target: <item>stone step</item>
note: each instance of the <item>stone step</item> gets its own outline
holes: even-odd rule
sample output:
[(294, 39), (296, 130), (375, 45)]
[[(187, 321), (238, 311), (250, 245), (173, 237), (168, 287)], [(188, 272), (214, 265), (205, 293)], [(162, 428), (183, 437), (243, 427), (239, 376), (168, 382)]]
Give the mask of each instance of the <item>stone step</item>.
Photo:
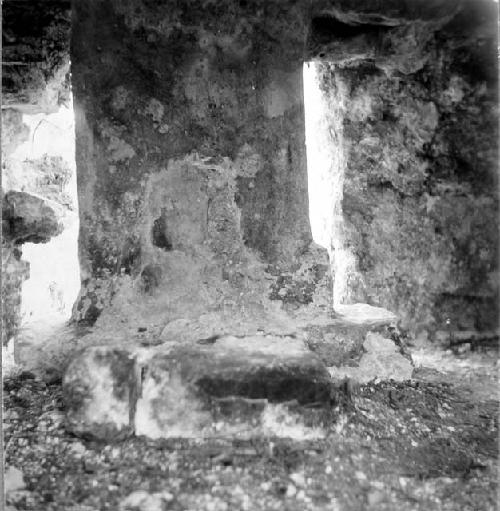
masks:
[(155, 438), (178, 437), (204, 438), (218, 436), (232, 436), (247, 437), (264, 435), (306, 438), (324, 436), (341, 389), (334, 386), (327, 368), (315, 353), (310, 351), (302, 340), (289, 336), (254, 335), (242, 337), (227, 336), (190, 343), (171, 343), (154, 348), (127, 350), (117, 347), (91, 347), (82, 351), (69, 365), (63, 379), (64, 398), (67, 410), (67, 426), (76, 435), (106, 440), (117, 440), (133, 434)]
[(335, 307), (335, 317), (343, 322), (347, 324), (370, 326), (372, 327), (389, 325), (397, 321), (397, 316), (389, 310), (363, 303), (355, 303), (357, 304), (337, 305)]
[(349, 380), (356, 383), (363, 384), (376, 379), (383, 380), (405, 381), (411, 379), (413, 373), (414, 365), (410, 354), (403, 349), (392, 340), (376, 332), (368, 332), (363, 343), (363, 351), (359, 359), (356, 364), (351, 366), (328, 367), (333, 380), (338, 381)]
[(392, 338), (399, 336), (399, 331), (397, 327), (397, 316), (386, 309), (361, 303), (346, 305), (337, 305), (334, 313), (331, 317), (320, 320), (316, 317), (314, 322), (301, 326), (300, 330), (306, 342), (307, 346), (319, 356), (326, 366), (352, 366), (358, 364), (361, 357), (366, 351), (363, 345), (369, 332), (379, 333), (386, 338)]

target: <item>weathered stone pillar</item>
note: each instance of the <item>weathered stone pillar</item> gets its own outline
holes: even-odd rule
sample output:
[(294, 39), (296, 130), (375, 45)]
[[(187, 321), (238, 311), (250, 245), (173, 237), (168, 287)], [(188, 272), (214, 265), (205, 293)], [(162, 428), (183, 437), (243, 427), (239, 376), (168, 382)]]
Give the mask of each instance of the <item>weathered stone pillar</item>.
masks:
[[(316, 3), (310, 41), (310, 60), (316, 60), (320, 98), (325, 108), (320, 117), (325, 143), (332, 155), (323, 161), (323, 180), (330, 189), (330, 216), (323, 209), (318, 216), (332, 232), (337, 302), (362, 302), (386, 308), (397, 314), (403, 327), (424, 338), (447, 330), (447, 319), (457, 331), (495, 331), (498, 327), (498, 123), (497, 4), (491, 0), (455, 2), (380, 3), (347, 0), (328, 10), (327, 3)], [(338, 148), (340, 164), (328, 166), (335, 160), (333, 153), (335, 144)], [(345, 266), (339, 265), (335, 255), (347, 255)], [(341, 199), (341, 209), (333, 199), (335, 191)], [(346, 293), (337, 293), (343, 286)], [(340, 182), (342, 190), (334, 188)]]
[[(307, 20), (304, 1), (246, 2), (242, 1), (194, 2), (98, 1), (75, 1), (73, 10), (72, 75), (76, 114), (77, 164), (81, 224), (80, 241), (83, 287), (75, 318), (93, 322), (112, 301), (120, 312), (127, 310), (127, 322), (146, 301), (150, 324), (154, 315), (177, 318), (182, 310), (188, 316), (216, 308), (265, 309), (270, 283), (287, 271), (295, 271), (312, 251), (308, 211), (304, 131), (302, 64)], [(307, 303), (313, 291), (305, 283), (294, 287), (298, 304)], [(294, 294), (289, 286), (278, 298)], [(309, 258), (311, 269), (317, 255)]]

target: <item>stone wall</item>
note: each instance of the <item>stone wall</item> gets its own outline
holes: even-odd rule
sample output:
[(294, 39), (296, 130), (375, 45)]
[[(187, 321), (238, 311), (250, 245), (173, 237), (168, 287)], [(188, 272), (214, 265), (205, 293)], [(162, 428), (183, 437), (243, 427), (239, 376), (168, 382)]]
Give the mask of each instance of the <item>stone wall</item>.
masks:
[(496, 327), (497, 286), (496, 109), (495, 5), (491, 2), (417, 2), (413, 5), (315, 2), (194, 2), (158, 5), (132, 0), (125, 2), (76, 2), (73, 14), (73, 75), (77, 121), (77, 157), (81, 214), (80, 259), (84, 269), (82, 294), (73, 314), (77, 320), (92, 323), (106, 310), (104, 322), (163, 324), (183, 316), (195, 317), (208, 311), (229, 311), (234, 316), (277, 309), (296, 312), (313, 305), (328, 313), (332, 293), (325, 251), (311, 243), (308, 211), (301, 68), (303, 60), (320, 60), (324, 95), (334, 110), (335, 130), (342, 136), (344, 173), (342, 221), (333, 221), (335, 246), (329, 250), (336, 279), (344, 279), (343, 302), (366, 302), (394, 310), (411, 331), (440, 329), (448, 316), (457, 329), (488, 329)]
[(234, 318), (248, 314), (265, 315), (283, 304), (293, 310), (312, 303), (322, 286), (329, 296), (327, 253), (312, 244), (309, 224), (303, 114), (302, 64), (307, 21), (304, 1), (239, 2), (166, 2), (158, 4), (136, 0), (127, 2), (75, 1), (73, 14), (72, 75), (75, 100), (80, 213), (80, 257), (83, 273), (83, 289), (74, 314), (77, 320), (93, 323), (104, 309), (107, 313), (100, 323), (163, 324), (179, 317), (193, 317), (212, 310)]
[[(357, 263), (347, 276), (349, 293), (344, 297), (346, 302), (364, 302), (385, 307), (397, 313), (405, 326), (415, 332), (425, 329), (431, 332), (444, 328), (446, 319), (450, 317), (452, 329), (486, 330), (498, 327), (498, 199), (497, 195), (498, 135), (498, 78), (496, 29), (497, 7), (493, 2), (466, 2), (428, 21), (420, 20), (408, 23), (396, 17), (384, 18), (385, 25), (362, 27), (346, 38), (325, 37), (325, 30), (313, 37), (311, 47), (323, 52), (322, 74), (324, 95), (342, 109), (342, 139), (345, 155), (343, 198), (343, 231), (348, 249)], [(345, 16), (352, 21), (354, 14), (348, 10)], [(342, 16), (337, 11), (331, 25)], [(370, 13), (363, 12), (366, 21)]]
[[(70, 6), (68, 2), (59, 0), (34, 2), (8, 2), (2, 6), (2, 109), (1, 113), (2, 195), (2, 340), (5, 345), (19, 334), (22, 324), (22, 288), (30, 273), (30, 264), (22, 258), (23, 243), (45, 243), (52, 237), (61, 233), (63, 213), (75, 206), (64, 190), (70, 173), (66, 163), (61, 158), (45, 155), (27, 160), (19, 155), (19, 147), (33, 147), (36, 132), (44, 121), (44, 114), (55, 112), (70, 101), (69, 70), (69, 52)], [(40, 116), (39, 125), (33, 130), (23, 121), (23, 114)]]
[[(300, 2), (194, 1), (156, 5), (143, 0), (75, 2), (72, 14), (72, 68), (77, 128), (77, 156), (81, 227), (79, 244), (84, 286), (73, 314), (76, 320), (92, 323), (106, 310), (102, 323), (162, 324), (177, 318), (221, 311), (228, 317), (279, 315), (331, 310), (332, 289), (327, 252), (310, 241), (304, 135), (302, 62), (316, 59), (335, 137), (330, 142), (342, 144), (342, 191), (342, 214), (332, 211), (331, 265), (343, 302), (365, 302), (393, 309), (410, 329), (439, 329), (448, 316), (457, 328), (493, 329), (497, 322), (497, 200), (496, 196), (497, 122), (496, 5), (490, 0), (456, 2), (448, 0), (373, 3), (360, 0)], [(24, 112), (52, 111), (69, 98), (68, 3), (56, 1), (33, 4), (19, 16), (13, 1), (4, 8), (4, 60), (23, 64), (6, 66), (3, 78), (4, 103)], [(2, 141), (2, 151), (12, 151), (25, 134), (14, 110), (3, 110), (2, 121), (10, 126)], [(50, 170), (57, 162), (41, 161), (33, 164)], [(27, 30), (29, 16), (36, 18), (35, 26)], [(12, 183), (22, 174), (11, 172)]]
[(40, 0), (29, 2), (6, 2), (2, 7), (2, 106), (33, 113), (57, 111), (58, 105), (68, 103), (70, 90), (69, 67), (70, 2), (66, 0)]

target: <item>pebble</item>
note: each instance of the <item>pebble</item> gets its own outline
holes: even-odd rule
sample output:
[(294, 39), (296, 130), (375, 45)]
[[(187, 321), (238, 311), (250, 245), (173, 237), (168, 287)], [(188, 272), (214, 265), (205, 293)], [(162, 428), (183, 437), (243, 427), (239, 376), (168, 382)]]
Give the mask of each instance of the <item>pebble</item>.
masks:
[(292, 497), (296, 495), (297, 491), (296, 487), (292, 484), (290, 484), (287, 486), (286, 495), (288, 497)]
[(120, 511), (163, 511), (165, 508), (165, 503), (169, 502), (173, 499), (173, 495), (168, 492), (149, 493), (143, 490), (139, 490), (132, 493), (122, 500), (119, 506)]
[(382, 502), (384, 500), (385, 496), (383, 492), (379, 490), (374, 490), (369, 492), (367, 496), (368, 504), (369, 506), (373, 506), (378, 504)]
[(95, 460), (89, 459), (91, 460), (84, 460), (84, 470), (88, 473), (93, 473), (98, 471), (100, 467), (99, 463)]
[(65, 417), (63, 412), (56, 410), (52, 410), (47, 412), (41, 416), (45, 419), (49, 419), (51, 421), (55, 424), (59, 424), (63, 422)]
[(12, 466), (5, 471), (4, 476), (4, 488), (5, 492), (17, 491), (25, 488), (25, 484), (23, 475), (22, 471)]
[(10, 409), (12, 410), (8, 410), (4, 411), (3, 415), (3, 419), (6, 420), (15, 420), (19, 419), (19, 414), (16, 410)]
[(303, 474), (299, 473), (293, 473), (289, 475), (290, 479), (293, 481), (296, 486), (305, 486), (305, 479)]
[(355, 472), (355, 476), (359, 481), (363, 481), (367, 479), (367, 476), (361, 471), (357, 471)]
[(226, 503), (219, 500), (212, 500), (210, 501), (205, 503), (205, 507), (206, 511), (226, 511), (228, 507)]
[(76, 456), (80, 456), (84, 455), (87, 450), (85, 446), (82, 442), (77, 441), (77, 442), (72, 443), (70, 447), (72, 453)]

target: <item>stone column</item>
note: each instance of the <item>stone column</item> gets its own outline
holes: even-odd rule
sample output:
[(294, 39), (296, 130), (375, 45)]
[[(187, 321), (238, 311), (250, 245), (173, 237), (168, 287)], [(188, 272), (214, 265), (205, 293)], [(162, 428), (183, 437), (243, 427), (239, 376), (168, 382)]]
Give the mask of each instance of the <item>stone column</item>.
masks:
[[(75, 318), (92, 322), (113, 302), (122, 312), (131, 301), (148, 301), (149, 316), (176, 317), (182, 309), (190, 314), (237, 303), (240, 310), (267, 299), (269, 279), (298, 268), (311, 243), (308, 209), (304, 130), (302, 66), (307, 19), (303, 1), (148, 2), (139, 0), (121, 1), (75, 1), (73, 10), (72, 77), (76, 113), (77, 165), (81, 222), (80, 243), (83, 287)], [(263, 274), (267, 268), (274, 276)]]

